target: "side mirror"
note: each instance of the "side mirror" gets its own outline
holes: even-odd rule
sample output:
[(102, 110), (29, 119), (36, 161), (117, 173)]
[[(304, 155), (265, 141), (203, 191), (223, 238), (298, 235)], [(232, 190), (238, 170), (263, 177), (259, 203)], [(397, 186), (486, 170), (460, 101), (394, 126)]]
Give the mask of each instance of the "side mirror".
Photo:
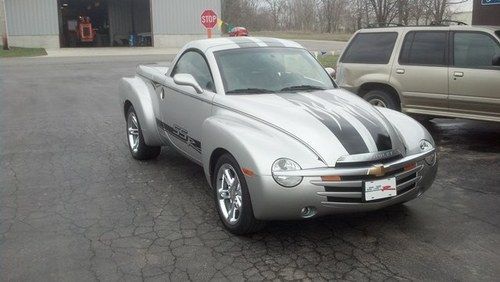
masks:
[(325, 69), (328, 74), (333, 78), (337, 77), (336, 76), (336, 72), (335, 69), (328, 67), (325, 68)]
[(183, 73), (179, 73), (179, 74), (174, 75), (173, 79), (175, 84), (180, 85), (186, 86), (190, 86), (194, 88), (197, 93), (199, 94), (203, 93), (203, 90), (194, 77), (190, 74)]
[(492, 65), (495, 66), (500, 66), (500, 55), (495, 55), (492, 60)]

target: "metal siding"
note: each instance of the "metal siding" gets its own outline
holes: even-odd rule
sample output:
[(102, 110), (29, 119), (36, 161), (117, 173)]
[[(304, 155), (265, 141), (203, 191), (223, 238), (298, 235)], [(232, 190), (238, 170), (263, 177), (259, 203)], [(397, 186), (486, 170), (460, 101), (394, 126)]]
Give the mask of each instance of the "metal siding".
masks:
[(58, 13), (57, 0), (5, 0), (7, 16), (7, 24), (9, 35), (16, 36), (48, 35), (59, 35), (58, 18)]
[(220, 17), (221, 5), (221, 0), (152, 0), (152, 9), (153, 33), (157, 35), (178, 35), (203, 34), (206, 32), (200, 22), (201, 13), (206, 9), (213, 9)]

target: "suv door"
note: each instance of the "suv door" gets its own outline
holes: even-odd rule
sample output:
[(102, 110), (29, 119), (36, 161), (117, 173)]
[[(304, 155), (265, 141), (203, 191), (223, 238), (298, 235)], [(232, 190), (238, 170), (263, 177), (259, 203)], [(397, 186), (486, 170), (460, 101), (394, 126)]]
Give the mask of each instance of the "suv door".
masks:
[[(215, 93), (214, 84), (211, 72), (206, 59), (202, 53), (196, 50), (188, 50), (179, 59), (173, 69), (170, 76), (166, 80), (160, 102), (160, 110), (162, 115), (163, 121), (162, 127), (168, 136), (171, 142), (179, 149), (196, 161), (201, 162), (201, 141), (202, 125), (203, 121), (211, 115), (212, 103)], [(197, 93), (193, 87), (189, 86), (182, 86), (174, 83), (173, 78), (175, 75), (182, 73), (191, 74), (204, 90), (201, 94)]]
[(393, 66), (391, 77), (391, 83), (398, 88), (402, 98), (402, 110), (408, 112), (425, 113), (430, 114), (430, 111), (444, 111), (448, 109), (448, 30), (432, 31), (423, 30), (421, 31), (410, 31), (405, 36), (398, 61)]
[(497, 39), (485, 32), (457, 31), (452, 34), (453, 57), (453, 62), (449, 72), (449, 96), (450, 110), (465, 117), (472, 118), (476, 115), (476, 118), (500, 121), (500, 67), (491, 65), (494, 55), (500, 55), (500, 45)]

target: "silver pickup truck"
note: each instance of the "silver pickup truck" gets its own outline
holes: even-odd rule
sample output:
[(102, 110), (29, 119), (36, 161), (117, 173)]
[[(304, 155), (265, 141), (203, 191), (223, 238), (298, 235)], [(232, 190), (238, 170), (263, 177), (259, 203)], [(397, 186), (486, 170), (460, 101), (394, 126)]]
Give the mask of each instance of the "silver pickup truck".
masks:
[(122, 79), (120, 85), (121, 104), (126, 122), (129, 148), (133, 158), (143, 160), (158, 157), (162, 146), (170, 146), (203, 167), (207, 179), (213, 190), (217, 208), (223, 224), (230, 232), (241, 234), (258, 231), (266, 220), (311, 218), (336, 213), (369, 211), (405, 202), (415, 198), (431, 186), (437, 172), (437, 161), (434, 141), (426, 129), (413, 119), (401, 113), (388, 109), (377, 108), (352, 93), (338, 88), (328, 73), (307, 50), (295, 42), (270, 38), (245, 38), (239, 37), (195, 41), (186, 45), (172, 63), (172, 68), (149, 66), (139, 66), (134, 77)]

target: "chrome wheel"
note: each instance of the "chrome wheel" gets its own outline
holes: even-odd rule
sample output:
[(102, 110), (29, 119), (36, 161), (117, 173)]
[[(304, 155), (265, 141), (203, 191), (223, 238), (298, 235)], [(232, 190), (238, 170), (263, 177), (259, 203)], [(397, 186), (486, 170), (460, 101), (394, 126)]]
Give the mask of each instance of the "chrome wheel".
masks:
[(137, 118), (134, 112), (130, 112), (127, 121), (127, 128), (129, 145), (131, 149), (134, 153), (137, 153), (138, 151), (140, 139), (139, 134), (139, 127)]
[(387, 108), (387, 107), (386, 103), (382, 100), (380, 99), (374, 98), (369, 101), (369, 102), (371, 105), (380, 107)]
[(242, 195), (241, 184), (237, 174), (234, 168), (230, 164), (224, 163), (219, 169), (217, 175), (217, 181), (216, 185), (217, 192), (217, 196), (219, 207), (225, 221), (229, 224), (233, 225), (237, 223), (240, 219), (242, 210)]

